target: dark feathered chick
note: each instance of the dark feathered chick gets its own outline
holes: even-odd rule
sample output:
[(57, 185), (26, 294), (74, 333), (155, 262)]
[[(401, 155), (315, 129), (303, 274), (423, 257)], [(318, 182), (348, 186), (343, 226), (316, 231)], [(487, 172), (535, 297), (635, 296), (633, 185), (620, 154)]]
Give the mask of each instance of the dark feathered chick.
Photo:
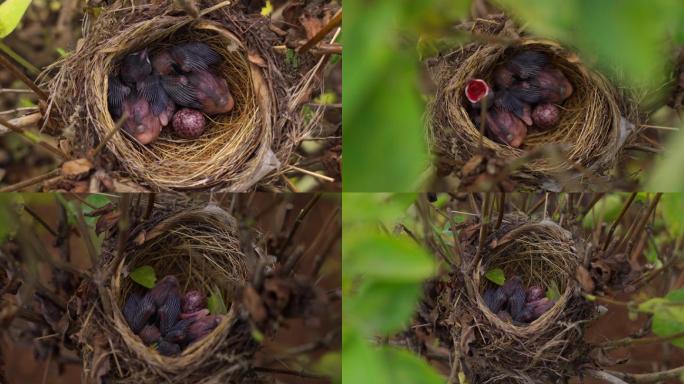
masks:
[(173, 293), (177, 295), (179, 291), (179, 285), (178, 281), (176, 277), (172, 275), (167, 275), (158, 282), (155, 285), (148, 293), (157, 307), (159, 307), (165, 303), (169, 295)]
[(519, 321), (523, 321), (521, 320), (525, 306), (525, 298), (526, 296), (524, 288), (521, 286), (517, 286), (513, 291), (510, 296), (508, 300), (508, 308), (511, 315), (514, 320)]
[(149, 320), (154, 315), (156, 308), (148, 295), (142, 296), (137, 293), (132, 293), (127, 299), (124, 305), (123, 311), (124, 317), (132, 331), (137, 334), (142, 330)]
[(194, 322), (188, 329), (188, 342), (191, 343), (197, 341), (201, 339), (214, 330), (221, 320), (221, 316), (211, 315), (199, 319)]
[(505, 306), (508, 299), (501, 288), (491, 288), (486, 290), (483, 296), (484, 301), (488, 307), (492, 312), (497, 313)]
[(219, 63), (221, 56), (217, 53), (206, 44), (199, 42), (187, 42), (189, 43), (180, 44), (169, 48), (169, 53), (174, 62), (182, 72), (187, 72), (207, 70), (210, 66)]
[(531, 113), (532, 109), (528, 101), (525, 101), (532, 99), (535, 92), (532, 90), (525, 90), (517, 88), (509, 88), (509, 89), (498, 91), (497, 92), (494, 98), (494, 105), (503, 110), (512, 113), (517, 117), (523, 121), (526, 125), (531, 126), (533, 122)]
[(147, 325), (140, 331), (139, 335), (144, 344), (149, 346), (160, 341), (161, 337), (161, 334), (158, 328), (154, 325)]
[(137, 89), (140, 96), (150, 103), (152, 114), (158, 117), (162, 126), (167, 126), (171, 120), (176, 108), (175, 102), (171, 99), (162, 86), (161, 81), (161, 77), (155, 73), (148, 76), (143, 80), (137, 84)]
[(162, 334), (166, 334), (178, 321), (181, 311), (181, 300), (180, 296), (177, 291), (175, 292), (170, 292), (165, 302), (158, 309), (158, 314), (160, 325), (160, 329)]
[(570, 96), (573, 92), (573, 87), (563, 72), (556, 68), (550, 66), (546, 66), (533, 77), (529, 79), (530, 87), (535, 88), (538, 90), (540, 97), (539, 102), (558, 104), (562, 102)]
[(506, 69), (513, 73), (517, 78), (525, 80), (535, 76), (549, 63), (549, 57), (545, 54), (541, 52), (531, 50), (527, 50), (516, 54), (506, 63)]
[(162, 339), (158, 344), (157, 349), (160, 354), (166, 356), (173, 356), (178, 355), (181, 351), (181, 349), (179, 345)]
[(225, 79), (221, 78), (210, 70), (202, 70), (189, 73), (186, 75), (176, 75), (164, 76), (162, 80), (162, 85), (172, 99), (178, 104), (186, 107), (198, 109), (207, 114), (216, 114), (229, 112), (234, 106), (234, 100), (227, 83)]
[(179, 321), (165, 334), (164, 339), (171, 342), (179, 344), (183, 344), (187, 341), (188, 333), (188, 329), (195, 321), (194, 317), (191, 319), (184, 319)]
[(122, 116), (124, 100), (131, 94), (131, 88), (125, 85), (117, 75), (110, 75), (108, 79), (108, 107), (113, 119), (118, 120)]
[(120, 68), (120, 75), (123, 82), (130, 86), (135, 86), (137, 83), (142, 81), (152, 73), (152, 66), (148, 56), (148, 51), (146, 49), (126, 55), (123, 59)]

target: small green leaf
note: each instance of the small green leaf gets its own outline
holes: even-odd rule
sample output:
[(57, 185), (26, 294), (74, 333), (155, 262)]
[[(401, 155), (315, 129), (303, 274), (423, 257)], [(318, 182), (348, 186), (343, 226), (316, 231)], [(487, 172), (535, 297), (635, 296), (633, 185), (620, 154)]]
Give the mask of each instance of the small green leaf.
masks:
[(147, 288), (153, 288), (157, 279), (154, 269), (150, 265), (145, 265), (137, 268), (129, 274), (132, 280), (141, 285)]
[[(661, 311), (656, 311), (654, 315), (652, 327), (653, 333), (661, 337), (666, 337), (678, 333), (684, 332), (684, 321), (677, 321), (676, 319), (672, 319), (669, 315), (661, 313)], [(684, 288), (669, 292), (665, 297), (668, 301), (683, 302), (684, 300)], [(672, 344), (680, 348), (684, 348), (684, 337), (670, 341)], [(681, 306), (679, 310), (683, 311)]]
[(552, 280), (548, 288), (546, 293), (546, 297), (551, 300), (555, 301), (559, 299), (561, 295), (557, 282), (554, 280)]
[(505, 276), (504, 271), (500, 268), (495, 268), (493, 269), (488, 271), (485, 275), (486, 278), (492, 282), (500, 286), (504, 284), (505, 280)]
[(341, 356), (339, 352), (329, 352), (319, 359), (314, 368), (314, 371), (318, 373), (326, 376), (330, 378), (333, 384), (338, 384), (342, 382), (341, 372), (342, 366)]
[(5, 0), (0, 6), (0, 38), (3, 38), (10, 34), (17, 26), (31, 2), (30, 0)]
[(227, 313), (227, 309), (221, 292), (215, 285), (211, 293), (210, 297), (208, 299), (208, 308), (211, 314), (223, 314)]
[(262, 343), (264, 339), (264, 336), (262, 332), (255, 328), (253, 328), (251, 332), (251, 335), (253, 339), (259, 343)]

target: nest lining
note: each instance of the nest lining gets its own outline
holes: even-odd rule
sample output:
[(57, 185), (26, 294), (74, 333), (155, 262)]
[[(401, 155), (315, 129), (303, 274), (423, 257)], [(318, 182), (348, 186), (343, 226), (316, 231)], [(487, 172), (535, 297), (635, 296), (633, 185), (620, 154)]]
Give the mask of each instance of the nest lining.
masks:
[[(250, 360), (259, 345), (252, 339), (250, 328), (239, 316), (237, 307), (229, 304), (235, 299), (239, 289), (247, 283), (247, 277), (253, 264), (240, 249), (235, 219), (216, 205), (173, 213), (160, 219), (152, 227), (144, 229), (145, 234), (134, 241), (143, 244), (129, 246), (123, 257), (113, 256), (109, 262), (99, 267), (101, 271), (114, 271), (104, 279), (110, 283), (104, 288), (104, 296), (99, 299), (112, 304), (112, 313), (95, 315), (95, 319), (84, 322), (82, 333), (88, 337), (86, 341), (95, 344), (99, 335), (106, 335), (116, 349), (117, 367), (110, 370), (117, 382), (221, 382), (246, 379), (251, 374), (248, 370)], [(163, 356), (150, 347), (145, 346), (140, 338), (131, 330), (122, 314), (123, 303), (130, 292), (138, 288), (132, 280), (124, 275), (124, 269), (130, 271), (142, 265), (152, 265), (158, 278), (171, 274), (178, 278), (181, 290), (197, 289), (207, 293), (218, 287), (227, 303), (228, 313), (211, 333), (182, 351), (180, 355), (172, 357)], [(97, 367), (97, 356), (86, 354), (84, 360), (86, 368)]]
[[(451, 273), (447, 282), (441, 278), (429, 284), (421, 313), (429, 317), (416, 319), (420, 323), (436, 323), (435, 334), (445, 348), (456, 348), (455, 355), (460, 357), (461, 367), (472, 383), (543, 383), (554, 382), (575, 374), (573, 363), (585, 358), (588, 348), (582, 340), (583, 329), (590, 316), (589, 307), (579, 294), (579, 287), (573, 276), (581, 260), (574, 247), (574, 241), (570, 233), (552, 221), (531, 221), (521, 216), (511, 215), (505, 217), (501, 227), (487, 238), (480, 262), (469, 272), (459, 270)], [(517, 325), (502, 320), (488, 308), (481, 294), (493, 284), (483, 277), (487, 271), (497, 267), (502, 268), (506, 277), (519, 276), (525, 286), (536, 285), (548, 288), (552, 280), (558, 284), (561, 295), (554, 306), (537, 319), (528, 324)], [(473, 259), (479, 241), (476, 235), (467, 240), (463, 240), (464, 260)], [(430, 320), (434, 313), (438, 318)]]
[(436, 70), (437, 95), (430, 105), (429, 140), (434, 151), (440, 156), (464, 162), (480, 152), (480, 132), (468, 115), (464, 90), (466, 82), (474, 78), (482, 78), (490, 81), (494, 68), (513, 54), (523, 49), (539, 51), (549, 55), (551, 64), (562, 71), (574, 87), (573, 95), (561, 104), (560, 122), (556, 127), (546, 130), (529, 132), (522, 148), (514, 148), (484, 137), (483, 146), (494, 153), (496, 157), (508, 160), (521, 158), (531, 151), (549, 144), (556, 144), (565, 150), (567, 158), (547, 155), (532, 159), (525, 163), (518, 175), (533, 184), (541, 184), (537, 177), (543, 178), (584, 168), (601, 175), (614, 167), (620, 150), (625, 140), (621, 131), (621, 116), (616, 93), (610, 83), (601, 75), (586, 68), (574, 54), (564, 49), (557, 42), (523, 37), (513, 46), (488, 45), (472, 44), (443, 58)]
[[(72, 148), (82, 157), (107, 137), (116, 128), (107, 108), (108, 75), (117, 68), (123, 55), (148, 47), (152, 52), (168, 45), (192, 40), (205, 42), (224, 58), (218, 71), (227, 81), (235, 99), (235, 109), (227, 114), (212, 117), (206, 131), (199, 139), (190, 140), (173, 137), (168, 126), (157, 141), (150, 145), (142, 146), (122, 130), (107, 141), (108, 156), (105, 167), (123, 171), (123, 175), (132, 177), (136, 182), (153, 190), (196, 190), (216, 187), (233, 191), (249, 190), (257, 183), (267, 183), (273, 180), (272, 171), (281, 169), (281, 162), (288, 162), (298, 140), (308, 135), (314, 125), (303, 125), (295, 106), (284, 107), (293, 96), (291, 92), (306, 92), (314, 83), (302, 90), (293, 79), (284, 78), (269, 44), (264, 42), (262, 23), (239, 14), (230, 7), (216, 9), (197, 20), (180, 14), (169, 4), (152, 4), (132, 12), (123, 8), (111, 7), (96, 19), (76, 51), (47, 69), (40, 77), (54, 76), (44, 85), (50, 90), (52, 118), (62, 122), (67, 129), (62, 134), (73, 139)], [(252, 55), (260, 56), (259, 60), (249, 60)], [(318, 110), (314, 120), (321, 116)]]

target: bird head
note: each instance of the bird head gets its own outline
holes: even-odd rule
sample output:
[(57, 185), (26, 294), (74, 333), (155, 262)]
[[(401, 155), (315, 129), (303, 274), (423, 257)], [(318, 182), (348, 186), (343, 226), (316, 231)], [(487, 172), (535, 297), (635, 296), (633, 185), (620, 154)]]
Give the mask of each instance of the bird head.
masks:
[(489, 86), (484, 80), (480, 79), (472, 79), (466, 84), (465, 91), (466, 96), (472, 104), (478, 103), (489, 95), (491, 91)]
[(148, 54), (147, 48), (143, 49), (143, 50), (126, 55), (123, 60), (121, 65), (120, 74), (123, 80), (130, 85), (134, 83), (140, 82), (146, 78), (152, 71), (152, 66)]

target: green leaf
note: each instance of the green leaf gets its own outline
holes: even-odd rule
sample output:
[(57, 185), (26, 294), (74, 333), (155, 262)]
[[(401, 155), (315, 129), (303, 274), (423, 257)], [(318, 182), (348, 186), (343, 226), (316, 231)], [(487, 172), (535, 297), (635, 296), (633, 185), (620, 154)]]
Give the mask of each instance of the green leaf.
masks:
[(4, 244), (4, 242), (14, 237), (19, 227), (20, 222), (19, 217), (23, 212), (24, 201), (22, 195), (18, 193), (2, 193), (0, 196), (0, 245)]
[(377, 334), (388, 335), (405, 328), (409, 324), (410, 320), (416, 309), (422, 291), (420, 282), (387, 282), (365, 281), (359, 289), (358, 294), (345, 298), (345, 310), (351, 319), (358, 325), (362, 332), (370, 337)]
[(211, 314), (227, 314), (227, 309), (221, 291), (215, 285), (207, 302), (209, 310)]
[[(667, 315), (663, 316), (660, 311), (656, 311), (653, 318), (652, 329), (654, 334), (661, 337), (666, 337), (678, 333), (684, 332), (684, 321), (678, 321), (671, 318)], [(667, 293), (669, 294), (665, 296), (666, 300), (684, 302), (684, 288)], [(684, 348), (684, 337), (670, 341), (672, 344), (680, 348)]]
[(560, 290), (556, 281), (552, 280), (548, 288), (546, 293), (546, 297), (551, 300), (556, 301), (560, 298), (561, 295)]
[(328, 352), (315, 363), (314, 371), (318, 373), (326, 376), (330, 378), (333, 384), (338, 384), (342, 382), (342, 365), (341, 354), (338, 352)]
[(386, 367), (390, 378), (389, 383), (395, 383), (399, 384), (403, 383), (440, 384), (444, 384), (444, 380), (442, 376), (437, 373), (425, 360), (407, 350), (389, 347), (384, 347), (381, 351), (386, 362), (385, 367)]
[(145, 265), (137, 268), (129, 274), (132, 280), (141, 285), (147, 288), (153, 288), (157, 279), (153, 266)]
[(646, 190), (666, 192), (679, 192), (684, 191), (684, 172), (681, 172), (681, 165), (684, 164), (684, 126), (677, 134), (673, 135), (669, 138), (668, 146), (664, 152), (668, 156), (663, 156), (656, 164), (655, 170), (647, 185)]
[(3, 38), (10, 34), (17, 26), (31, 2), (30, 0), (5, 0), (0, 6), (0, 38)]
[(493, 269), (488, 271), (485, 275), (486, 278), (492, 282), (500, 286), (504, 284), (505, 280), (505, 278), (504, 271), (500, 268), (495, 268)]
[(362, 234), (356, 236), (349, 234), (356, 238), (345, 243), (345, 274), (362, 275), (367, 279), (394, 282), (419, 282), (431, 276), (436, 268), (434, 260), (426, 251), (412, 240), (406, 237), (394, 237), (378, 234)]
[(661, 210), (669, 232), (676, 237), (684, 234), (684, 198), (682, 194), (678, 193), (667, 193), (662, 195), (659, 205), (659, 209)]

